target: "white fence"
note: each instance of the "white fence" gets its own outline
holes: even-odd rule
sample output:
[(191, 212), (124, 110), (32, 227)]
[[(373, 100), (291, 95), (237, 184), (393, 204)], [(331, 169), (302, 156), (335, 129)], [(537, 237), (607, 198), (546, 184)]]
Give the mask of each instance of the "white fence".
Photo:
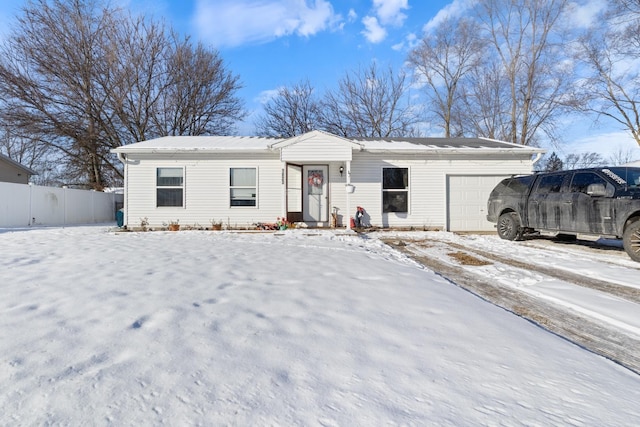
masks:
[(122, 206), (123, 194), (110, 193), (64, 188), (60, 188), (0, 182), (0, 227), (52, 226), (96, 223), (116, 221), (116, 210)]

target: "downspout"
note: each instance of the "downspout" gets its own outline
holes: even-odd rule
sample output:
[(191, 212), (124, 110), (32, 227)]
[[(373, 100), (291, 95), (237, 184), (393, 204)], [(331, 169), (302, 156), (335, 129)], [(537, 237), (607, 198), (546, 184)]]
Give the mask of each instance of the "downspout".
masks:
[(128, 177), (128, 162), (124, 153), (118, 152), (116, 157), (123, 163), (124, 167), (124, 173), (123, 182), (124, 186), (123, 191), (123, 228), (127, 229), (128, 223), (128, 214), (127, 216), (128, 208), (128, 187), (127, 183)]
[[(348, 190), (346, 194), (347, 195), (346, 200), (347, 215), (346, 222), (346, 230), (351, 232), (351, 217), (350, 196), (351, 194)], [(351, 183), (351, 161), (347, 159), (346, 164), (346, 178), (345, 191)]]
[(532, 166), (534, 165), (542, 158), (543, 154), (544, 153), (539, 152), (537, 154), (536, 152), (536, 157), (534, 158), (532, 162)]

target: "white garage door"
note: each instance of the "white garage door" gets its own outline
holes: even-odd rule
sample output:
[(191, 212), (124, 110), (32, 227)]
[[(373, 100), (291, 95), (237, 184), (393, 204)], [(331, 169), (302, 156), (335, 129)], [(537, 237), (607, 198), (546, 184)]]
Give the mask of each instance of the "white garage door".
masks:
[(495, 231), (495, 225), (486, 220), (486, 208), (489, 195), (495, 185), (508, 176), (454, 176), (452, 175), (447, 177), (447, 201), (448, 199), (447, 223), (449, 231)]

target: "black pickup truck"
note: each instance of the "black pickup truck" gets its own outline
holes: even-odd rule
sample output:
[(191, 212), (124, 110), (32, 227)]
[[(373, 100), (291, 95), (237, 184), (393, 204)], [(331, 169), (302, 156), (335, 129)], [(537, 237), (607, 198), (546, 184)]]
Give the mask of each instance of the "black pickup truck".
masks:
[(606, 167), (571, 170), (512, 177), (500, 182), (491, 193), (488, 202), (487, 220), (496, 223), (497, 231), (501, 238), (509, 240), (519, 240), (526, 234), (540, 231), (553, 233), (563, 238), (575, 238), (578, 234), (621, 239), (625, 250), (633, 260), (640, 262), (640, 167)]

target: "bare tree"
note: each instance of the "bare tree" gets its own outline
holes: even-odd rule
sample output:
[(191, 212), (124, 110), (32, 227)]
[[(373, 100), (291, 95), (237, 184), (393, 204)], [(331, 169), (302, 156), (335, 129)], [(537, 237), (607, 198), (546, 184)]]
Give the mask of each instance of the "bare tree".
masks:
[(588, 152), (576, 154), (572, 153), (567, 155), (564, 160), (564, 168), (568, 170), (579, 168), (585, 168), (605, 166), (607, 162), (600, 153), (592, 152)]
[(588, 96), (588, 103), (580, 105), (582, 110), (596, 113), (613, 120), (630, 132), (636, 142), (640, 145), (640, 65), (637, 60), (640, 55), (640, 6), (637, 1), (619, 0), (611, 5), (616, 6), (600, 17), (595, 26), (589, 29), (581, 40), (579, 57), (588, 68), (589, 73), (583, 80), (582, 88)]
[(627, 164), (640, 159), (640, 152), (638, 152), (638, 149), (634, 150), (630, 149), (624, 149), (620, 148), (610, 155), (608, 162), (610, 165), (617, 166)]
[(0, 127), (0, 153), (25, 166), (31, 169), (35, 169), (39, 163), (47, 157), (49, 151), (49, 147), (43, 144), (38, 144), (37, 141), (14, 134), (7, 125)]
[(168, 79), (166, 89), (160, 90), (161, 108), (156, 110), (156, 123), (161, 132), (170, 135), (218, 135), (232, 132), (236, 121), (241, 120), (245, 115), (242, 101), (236, 95), (237, 90), (241, 88), (239, 77), (228, 70), (218, 52), (207, 49), (200, 43), (194, 45), (188, 38), (181, 41), (174, 36), (175, 41), (168, 51), (167, 66)]
[(411, 51), (407, 60), (413, 67), (416, 80), (425, 84), (425, 92), (431, 103), (433, 111), (442, 124), (445, 137), (460, 136), (464, 134), (464, 120), (456, 120), (456, 107), (460, 108), (459, 102), (462, 79), (480, 64), (485, 44), (483, 40), (477, 37), (479, 30), (478, 26), (474, 21), (466, 19), (457, 21), (449, 19), (442, 22), (433, 33), (424, 37), (418, 47)]
[(0, 92), (5, 96), (0, 118), (18, 133), (55, 148), (62, 155), (69, 183), (100, 189), (119, 180), (121, 176), (120, 164), (110, 152), (111, 148), (153, 137), (170, 134), (199, 134), (231, 131), (234, 121), (243, 116), (242, 105), (234, 92), (239, 88), (238, 79), (225, 69), (216, 51), (210, 51), (171, 34), (161, 25), (139, 18), (134, 18), (97, 0), (35, 0), (27, 3), (18, 19), (18, 27), (0, 44)]
[(563, 49), (560, 29), (558, 24), (568, 0), (533, 1), (529, 0), (480, 0), (478, 16), (483, 23), (492, 46), (491, 55), (495, 55), (501, 66), (502, 77), (493, 81), (507, 83), (508, 97), (505, 101), (509, 108), (501, 113), (498, 133), (506, 136), (506, 140), (524, 145), (532, 145), (540, 131), (551, 137), (555, 136), (555, 120), (566, 108), (564, 96), (569, 91), (569, 78), (571, 71), (564, 68), (568, 61), (562, 61)]
[(378, 137), (405, 136), (413, 131), (412, 127), (416, 122), (415, 114), (405, 97), (406, 91), (405, 81), (406, 77), (404, 73), (395, 74), (390, 66), (387, 70), (380, 70), (375, 63), (366, 68), (347, 73), (339, 82), (338, 88), (327, 92), (321, 102), (320, 126), (328, 132), (347, 137), (359, 136), (364, 137)]
[(319, 102), (314, 95), (314, 89), (308, 80), (304, 80), (290, 87), (283, 87), (278, 90), (277, 94), (264, 105), (264, 113), (257, 119), (255, 127), (258, 135), (277, 137), (292, 137), (319, 128)]
[(509, 107), (509, 84), (500, 62), (492, 58), (485, 58), (481, 65), (471, 71), (461, 83), (461, 92), (457, 119), (462, 123), (458, 126), (464, 129), (466, 134), (479, 135), (494, 139), (507, 140), (510, 136), (504, 123)]

